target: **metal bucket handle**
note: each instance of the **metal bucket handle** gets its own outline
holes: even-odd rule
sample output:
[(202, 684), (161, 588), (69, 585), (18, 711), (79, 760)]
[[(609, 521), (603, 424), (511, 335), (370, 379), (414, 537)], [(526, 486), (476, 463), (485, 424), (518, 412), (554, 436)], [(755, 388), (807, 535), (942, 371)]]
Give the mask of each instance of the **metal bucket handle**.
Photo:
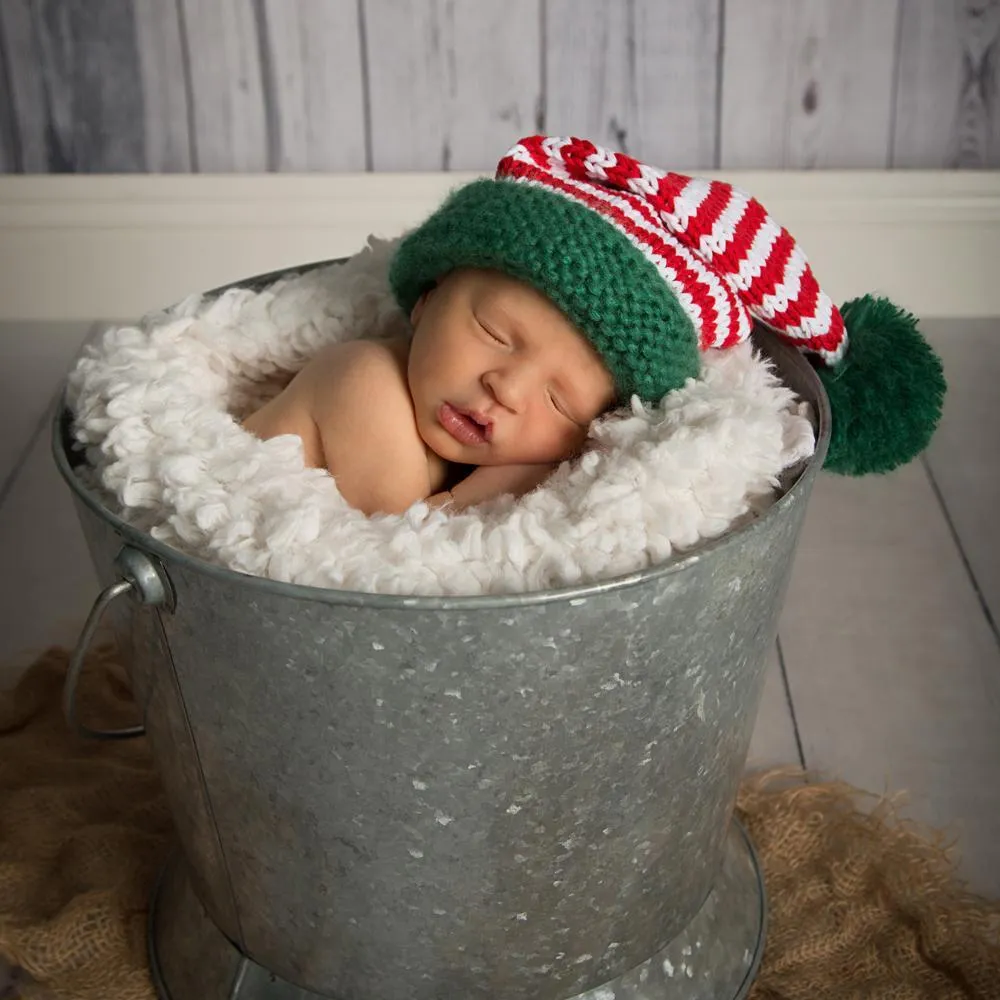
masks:
[(109, 740), (134, 738), (145, 734), (145, 727), (140, 725), (114, 730), (91, 729), (77, 718), (75, 697), (87, 650), (106, 610), (120, 595), (131, 594), (143, 605), (151, 607), (164, 606), (172, 610), (174, 606), (174, 592), (168, 576), (160, 563), (139, 549), (125, 544), (116, 557), (115, 566), (120, 579), (103, 590), (95, 600), (72, 654), (64, 684), (63, 697), (63, 713), (68, 724), (80, 737)]

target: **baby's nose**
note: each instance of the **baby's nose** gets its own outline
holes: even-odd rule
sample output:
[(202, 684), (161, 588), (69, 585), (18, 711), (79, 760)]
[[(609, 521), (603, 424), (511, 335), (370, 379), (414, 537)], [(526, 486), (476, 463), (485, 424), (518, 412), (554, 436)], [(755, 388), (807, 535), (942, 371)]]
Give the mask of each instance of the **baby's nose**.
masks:
[(528, 388), (526, 384), (527, 380), (522, 374), (512, 369), (488, 371), (483, 377), (483, 382), (488, 391), (500, 406), (513, 412), (519, 412), (523, 407), (527, 394)]

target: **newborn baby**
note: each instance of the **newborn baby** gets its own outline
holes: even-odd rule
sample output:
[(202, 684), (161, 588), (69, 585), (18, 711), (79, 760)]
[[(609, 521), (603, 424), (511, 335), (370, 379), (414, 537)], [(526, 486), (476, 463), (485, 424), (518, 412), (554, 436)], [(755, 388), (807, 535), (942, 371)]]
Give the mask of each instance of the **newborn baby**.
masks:
[(521, 140), (500, 162), (495, 175), (457, 188), (434, 213), (400, 242), (389, 268), (389, 285), (414, 329), (412, 340), (358, 341), (329, 347), (308, 363), (280, 395), (245, 420), (246, 429), (263, 438), (289, 433), (301, 437), (308, 465), (330, 470), (347, 502), (368, 514), (402, 512), (419, 499), (463, 509), (503, 493), (525, 494), (583, 446), (591, 422), (617, 401), (638, 400), (653, 405), (700, 373), (702, 351), (727, 348), (749, 339), (754, 321), (765, 322), (784, 343), (811, 354), (829, 397), (833, 425), (825, 468), (853, 475), (885, 472), (909, 461), (926, 446), (939, 418), (945, 385), (939, 360), (918, 331), (913, 317), (886, 300), (864, 295), (839, 310), (820, 287), (801, 249), (755, 200), (726, 184), (663, 171), (580, 138), (531, 136)]
[(592, 421), (616, 401), (615, 383), (596, 350), (553, 303), (533, 287), (500, 271), (464, 268), (450, 272), (419, 298), (411, 313), (413, 339), (362, 340), (330, 345), (313, 358), (281, 393), (245, 420), (244, 427), (262, 439), (290, 433), (301, 437), (307, 466), (329, 469), (346, 501), (366, 514), (402, 512), (419, 499), (463, 509), (507, 492), (519, 496), (538, 486), (559, 463), (580, 451)]

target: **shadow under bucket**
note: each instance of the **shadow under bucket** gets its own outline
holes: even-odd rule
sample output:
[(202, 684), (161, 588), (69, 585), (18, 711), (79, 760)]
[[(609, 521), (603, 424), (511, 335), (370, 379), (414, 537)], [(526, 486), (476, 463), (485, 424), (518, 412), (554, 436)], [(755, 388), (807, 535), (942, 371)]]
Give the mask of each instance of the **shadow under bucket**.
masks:
[[(113, 602), (115, 631), (130, 663), (136, 699), (179, 836), (179, 853), (165, 869), (151, 904), (150, 963), (162, 999), (430, 1000), (443, 997), (500, 1000), (672, 1000), (745, 996), (763, 950), (765, 907), (760, 869), (733, 812), (806, 503), (826, 451), (830, 422), (826, 396), (807, 359), (761, 328), (754, 336), (786, 384), (812, 405), (818, 441), (814, 458), (786, 474), (780, 498), (761, 516), (676, 562), (589, 585), (507, 596), (409, 598), (294, 586), (232, 572), (173, 550), (120, 520), (76, 474), (66, 407), (53, 424), (54, 457), (73, 497), (104, 590), (88, 626)], [(277, 274), (238, 283), (259, 288)], [(76, 672), (66, 694), (70, 717)]]

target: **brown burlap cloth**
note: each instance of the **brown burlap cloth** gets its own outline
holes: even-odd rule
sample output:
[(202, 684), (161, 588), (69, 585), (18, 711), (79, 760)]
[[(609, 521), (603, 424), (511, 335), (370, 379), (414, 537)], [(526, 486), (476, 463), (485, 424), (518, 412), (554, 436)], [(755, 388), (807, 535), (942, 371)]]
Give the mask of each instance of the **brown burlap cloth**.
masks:
[[(763, 861), (770, 905), (770, 924), (763, 966), (752, 995), (756, 1000), (849, 998), (1000, 998), (1000, 906), (970, 894), (956, 879), (950, 857), (940, 841), (897, 819), (889, 802), (863, 803), (855, 789), (782, 771), (747, 778), (738, 805)], [(170, 820), (144, 739), (95, 743), (70, 736), (61, 714), (60, 696), (68, 655), (54, 648), (39, 659), (12, 693), (0, 693), (0, 955), (23, 967), (36, 981), (21, 986), (21, 996), (116, 1000), (149, 1000), (154, 996), (146, 965), (146, 904), (170, 837)], [(80, 690), (81, 712), (91, 724), (128, 725), (135, 721), (125, 674), (108, 649), (93, 654)]]

